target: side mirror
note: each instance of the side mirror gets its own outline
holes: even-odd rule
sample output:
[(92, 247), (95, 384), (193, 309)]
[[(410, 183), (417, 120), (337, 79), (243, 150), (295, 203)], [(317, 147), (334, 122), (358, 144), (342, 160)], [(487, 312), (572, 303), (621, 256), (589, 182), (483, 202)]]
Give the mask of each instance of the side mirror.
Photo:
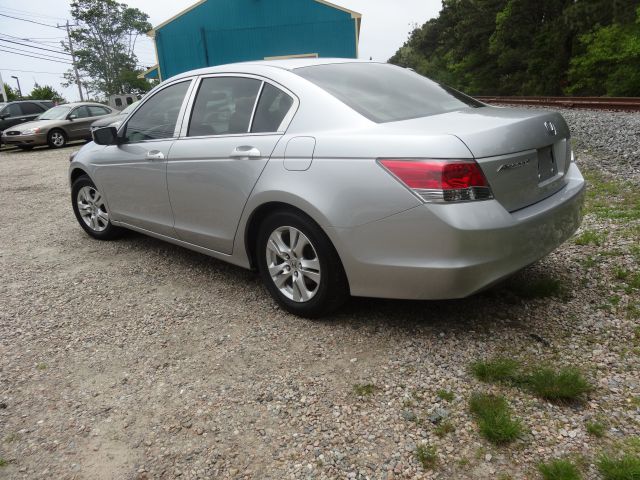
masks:
[(93, 140), (96, 144), (101, 145), (116, 145), (120, 143), (117, 134), (117, 129), (114, 127), (108, 126), (110, 127), (99, 128), (92, 131)]
[(7, 113), (2, 113), (4, 114), (0, 114), (0, 120), (3, 120), (9, 117), (9, 114)]

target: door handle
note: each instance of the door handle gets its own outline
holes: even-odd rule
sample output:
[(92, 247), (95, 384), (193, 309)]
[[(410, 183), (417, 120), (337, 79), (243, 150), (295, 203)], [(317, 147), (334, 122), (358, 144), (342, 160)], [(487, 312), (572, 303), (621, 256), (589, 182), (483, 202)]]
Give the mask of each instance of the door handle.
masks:
[(146, 159), (149, 160), (162, 160), (166, 157), (164, 155), (161, 151), (155, 150), (151, 150), (146, 153)]
[(259, 150), (252, 146), (238, 146), (232, 151), (230, 157), (233, 158), (260, 158), (261, 154)]

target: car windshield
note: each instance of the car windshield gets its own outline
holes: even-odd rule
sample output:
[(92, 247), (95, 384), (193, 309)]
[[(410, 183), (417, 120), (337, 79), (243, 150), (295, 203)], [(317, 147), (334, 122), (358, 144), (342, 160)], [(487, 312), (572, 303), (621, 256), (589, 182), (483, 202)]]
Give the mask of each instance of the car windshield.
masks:
[(60, 105), (52, 108), (48, 110), (41, 114), (38, 118), (40, 120), (61, 120), (66, 118), (70, 111), (72, 107), (64, 105)]
[(397, 121), (428, 116), (462, 109), (484, 107), (482, 103), (462, 93), (428, 79), (410, 70), (388, 64), (372, 63), (338, 63), (296, 68), (294, 72), (322, 88), (365, 117), (377, 123)]
[(136, 107), (139, 102), (140, 101), (136, 101), (129, 105), (124, 109), (120, 112), (120, 115), (127, 115)]

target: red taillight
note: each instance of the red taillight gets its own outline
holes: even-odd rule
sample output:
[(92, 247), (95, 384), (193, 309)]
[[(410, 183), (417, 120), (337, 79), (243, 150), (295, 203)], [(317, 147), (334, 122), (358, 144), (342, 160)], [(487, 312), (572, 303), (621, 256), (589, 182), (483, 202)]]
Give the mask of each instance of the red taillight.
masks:
[(400, 160), (384, 159), (379, 162), (384, 167), (404, 184), (426, 201), (436, 201), (447, 202), (489, 199), (493, 198), (487, 181), (482, 171), (475, 161), (425, 160)]

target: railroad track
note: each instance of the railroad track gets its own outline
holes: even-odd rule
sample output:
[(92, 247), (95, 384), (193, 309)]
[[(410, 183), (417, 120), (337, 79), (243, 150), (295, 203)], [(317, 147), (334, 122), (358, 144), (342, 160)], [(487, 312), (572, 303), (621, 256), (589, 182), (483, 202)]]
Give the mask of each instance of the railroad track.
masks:
[(501, 104), (539, 106), (554, 106), (566, 108), (575, 108), (605, 110), (640, 111), (640, 98), (636, 97), (561, 97), (539, 96), (477, 96), (475, 98), (486, 103), (495, 104)]

